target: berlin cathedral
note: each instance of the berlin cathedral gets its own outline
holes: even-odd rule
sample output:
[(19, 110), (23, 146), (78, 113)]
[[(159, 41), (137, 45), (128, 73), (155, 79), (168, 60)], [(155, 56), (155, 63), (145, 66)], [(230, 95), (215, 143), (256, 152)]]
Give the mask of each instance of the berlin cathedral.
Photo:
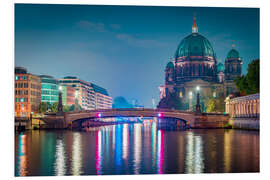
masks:
[(238, 92), (238, 91), (234, 83), (234, 79), (241, 76), (242, 66), (242, 61), (237, 50), (234, 47), (229, 51), (225, 60), (225, 66), (221, 63), (217, 63), (216, 55), (212, 46), (208, 39), (198, 33), (198, 28), (196, 22), (196, 18), (194, 15), (194, 22), (192, 28), (192, 33), (184, 38), (179, 44), (172, 60), (167, 65), (165, 71), (165, 84), (160, 86), (160, 101), (158, 107), (161, 108), (165, 108), (166, 106), (167, 97), (175, 93), (179, 99), (184, 101), (189, 102), (189, 109), (194, 105), (191, 100), (196, 98), (197, 91), (199, 91), (201, 99), (208, 97), (218, 98), (219, 97), (225, 97), (232, 93)]

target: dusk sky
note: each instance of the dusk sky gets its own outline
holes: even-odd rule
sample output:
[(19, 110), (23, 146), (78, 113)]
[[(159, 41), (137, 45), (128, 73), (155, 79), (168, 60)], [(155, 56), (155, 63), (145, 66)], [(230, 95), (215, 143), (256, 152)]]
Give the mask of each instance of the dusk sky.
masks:
[(159, 86), (163, 84), (165, 79), (164, 70), (169, 58), (173, 56), (180, 41), (190, 33), (193, 22), (193, 14), (196, 13), (197, 19), (198, 31), (210, 41), (216, 53), (218, 61), (224, 63), (226, 55), (234, 43), (243, 60), (243, 73), (246, 73), (248, 64), (254, 59), (259, 58), (259, 9), (255, 8), (197, 8), (177, 7), (113, 6), (69, 5), (37, 5), (15, 4), (15, 66), (22, 66), (27, 68), (28, 72), (39, 75), (44, 74), (60, 78), (67, 76), (76, 76), (80, 79), (94, 83), (107, 89), (111, 97), (124, 96), (130, 103), (136, 99), (142, 105), (146, 107), (152, 107), (152, 98), (155, 98), (156, 105), (159, 101)]

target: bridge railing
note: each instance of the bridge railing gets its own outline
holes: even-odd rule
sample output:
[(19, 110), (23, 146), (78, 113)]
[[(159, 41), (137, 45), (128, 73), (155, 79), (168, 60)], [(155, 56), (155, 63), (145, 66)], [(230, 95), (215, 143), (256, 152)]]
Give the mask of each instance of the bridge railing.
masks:
[(175, 110), (167, 109), (156, 108), (158, 109), (146, 108), (112, 108), (110, 109), (100, 109), (88, 110), (76, 111), (70, 112), (66, 112), (67, 114), (82, 113), (87, 113), (100, 112), (104, 112), (121, 111), (149, 111), (153, 112), (153, 111), (158, 113), (159, 112), (167, 112), (184, 113), (194, 113), (190, 111)]

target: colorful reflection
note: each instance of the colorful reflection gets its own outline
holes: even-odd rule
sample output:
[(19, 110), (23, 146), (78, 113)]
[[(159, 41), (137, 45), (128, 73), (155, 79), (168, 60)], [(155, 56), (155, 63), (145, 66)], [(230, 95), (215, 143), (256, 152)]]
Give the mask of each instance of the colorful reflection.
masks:
[(122, 149), (123, 153), (123, 156), (122, 156), (125, 161), (128, 157), (129, 149), (129, 133), (128, 124), (124, 124), (123, 127), (123, 136), (122, 134), (123, 138), (123, 142), (122, 146), (123, 150)]
[(133, 165), (134, 169), (134, 173), (136, 174), (140, 174), (139, 173), (141, 166), (140, 167), (141, 160), (141, 143), (142, 145), (141, 138), (142, 138), (141, 135), (141, 124), (134, 124), (134, 167)]
[(101, 175), (102, 173), (102, 131), (100, 130), (96, 132), (96, 171), (97, 175)]
[(185, 164), (186, 168), (186, 173), (199, 173), (203, 172), (204, 167), (203, 156), (202, 138), (199, 136), (194, 136), (193, 132), (188, 132), (186, 138), (187, 145), (186, 146), (186, 157)]
[(231, 167), (230, 169), (231, 165), (231, 141), (230, 137), (231, 137), (230, 133), (231, 131), (229, 132), (225, 132), (224, 137), (224, 170), (225, 172), (229, 172), (231, 171)]
[(64, 144), (62, 139), (57, 139), (56, 143), (56, 147), (55, 162), (54, 167), (55, 171), (55, 175), (58, 176), (62, 176), (66, 174), (66, 166), (65, 162), (66, 160), (65, 149)]
[(81, 172), (82, 162), (81, 155), (82, 157), (81, 146), (81, 134), (79, 132), (75, 132), (74, 134), (73, 132), (73, 136), (72, 153), (72, 174), (75, 175), (79, 175), (83, 172)]
[(152, 164), (154, 165), (156, 161), (156, 140), (157, 136), (156, 138), (157, 131), (157, 127), (155, 121), (152, 125), (152, 131), (151, 129), (152, 133)]
[(26, 154), (26, 135), (22, 134), (20, 134), (19, 136), (19, 140), (18, 144), (19, 142), (18, 151), (18, 167), (19, 165), (18, 172), (19, 170), (18, 175), (21, 176), (26, 176), (27, 174), (27, 164), (26, 157), (27, 159)]
[(114, 155), (115, 159), (115, 162), (117, 174), (118, 174), (122, 165), (122, 159), (123, 161), (122, 156), (122, 143), (123, 139), (122, 137), (123, 125), (121, 124), (122, 125), (117, 125), (115, 128), (115, 157)]
[(159, 174), (163, 174), (164, 172), (163, 173), (164, 157), (164, 152), (163, 137), (163, 132), (162, 130), (158, 130), (158, 139), (157, 143), (158, 141), (157, 146), (158, 147), (157, 154), (157, 173)]
[(89, 132), (67, 131), (35, 131), (34, 133), (29, 131), (22, 134), (16, 134), (16, 143), (15, 164), (16, 176), (57, 175), (66, 175), (127, 174), (140, 174), (192, 173), (215, 172), (259, 172), (259, 132), (230, 130), (226, 131), (222, 130), (190, 130), (186, 131), (170, 130), (165, 129), (159, 130), (158, 126), (155, 122), (151, 123), (145, 122), (145, 125), (138, 123), (102, 126), (89, 128)]

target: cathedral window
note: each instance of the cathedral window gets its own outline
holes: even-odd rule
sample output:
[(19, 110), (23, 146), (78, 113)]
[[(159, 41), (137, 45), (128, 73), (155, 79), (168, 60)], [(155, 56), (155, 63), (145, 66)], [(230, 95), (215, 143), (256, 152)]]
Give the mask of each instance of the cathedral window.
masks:
[(182, 98), (183, 96), (183, 94), (181, 90), (179, 93), (179, 97)]

